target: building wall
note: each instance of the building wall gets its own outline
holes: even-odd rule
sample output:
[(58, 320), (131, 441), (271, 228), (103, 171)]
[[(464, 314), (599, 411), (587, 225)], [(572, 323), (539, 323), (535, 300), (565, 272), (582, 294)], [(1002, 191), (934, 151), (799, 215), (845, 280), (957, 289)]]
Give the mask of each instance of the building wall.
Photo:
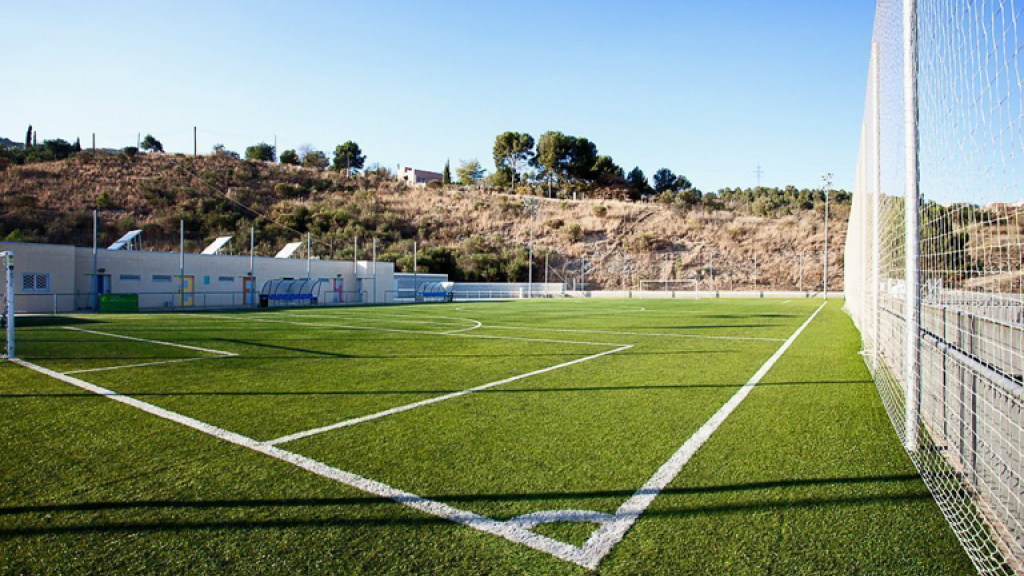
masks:
[(435, 181), (442, 181), (442, 174), (428, 171), (418, 170), (410, 167), (406, 167), (401, 170), (399, 177), (405, 184), (412, 186), (425, 186), (428, 182)]
[[(0, 243), (0, 250), (11, 250), (15, 253), (16, 305), (19, 313), (69, 312), (93, 309), (93, 254), (91, 249), (57, 245), (17, 243)], [(307, 276), (307, 261), (303, 259), (277, 259), (269, 257), (254, 257), (253, 262), (254, 287), (257, 294), (268, 280), (284, 278), (322, 278), (328, 280), (322, 286), (321, 303), (334, 303), (336, 298), (345, 303), (385, 303), (389, 301), (393, 284), (393, 263), (359, 261), (358, 274), (351, 261), (311, 260)], [(179, 253), (165, 252), (99, 250), (96, 255), (96, 270), (109, 277), (110, 293), (140, 293), (140, 308), (161, 309), (180, 305), (181, 262)], [(242, 278), (249, 275), (250, 257), (244, 256), (184, 254), (184, 276), (193, 278), (193, 307), (240, 307), (244, 305)], [(28, 272), (50, 274), (50, 289), (45, 292), (21, 291), (21, 275)], [(336, 297), (333, 291), (336, 278), (341, 280), (342, 294)]]

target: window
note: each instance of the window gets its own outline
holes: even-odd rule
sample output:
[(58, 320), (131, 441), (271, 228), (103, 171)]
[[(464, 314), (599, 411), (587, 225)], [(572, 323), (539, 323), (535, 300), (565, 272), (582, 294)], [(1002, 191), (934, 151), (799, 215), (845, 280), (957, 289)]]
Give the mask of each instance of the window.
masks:
[(120, 281), (125, 282), (141, 282), (141, 276), (136, 274), (121, 274), (119, 277)]
[(235, 279), (234, 277), (230, 276), (221, 276), (218, 278), (218, 282), (223, 283), (233, 283)]
[(22, 273), (22, 292), (48, 292), (50, 289), (50, 274), (34, 273)]
[(157, 283), (168, 283), (172, 282), (172, 275), (152, 275), (152, 282)]

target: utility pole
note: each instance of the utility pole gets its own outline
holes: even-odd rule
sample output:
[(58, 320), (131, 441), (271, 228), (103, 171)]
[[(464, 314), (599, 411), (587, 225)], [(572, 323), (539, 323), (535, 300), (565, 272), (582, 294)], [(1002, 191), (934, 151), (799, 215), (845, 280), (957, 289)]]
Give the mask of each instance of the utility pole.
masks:
[(95, 133), (92, 133), (92, 149), (95, 153), (96, 147), (96, 137)]
[(195, 125), (193, 129), (194, 135), (194, 157), (198, 157), (197, 133), (197, 128)]
[(832, 185), (833, 173), (827, 173), (822, 175), (823, 187), (825, 198), (824, 245), (824, 261), (823, 284), (823, 299), (828, 300), (828, 271), (829, 249), (828, 237), (829, 217), (829, 192)]
[(534, 220), (539, 204), (538, 199), (530, 197), (523, 201), (527, 211), (530, 215), (530, 232), (529, 255), (528, 298), (532, 298), (533, 261), (533, 242), (534, 244), (533, 231)]

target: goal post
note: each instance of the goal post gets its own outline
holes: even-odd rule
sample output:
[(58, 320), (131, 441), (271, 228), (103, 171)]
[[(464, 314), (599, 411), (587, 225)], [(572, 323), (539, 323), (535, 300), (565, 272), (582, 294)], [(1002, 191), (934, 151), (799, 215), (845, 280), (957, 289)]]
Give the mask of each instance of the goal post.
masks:
[(673, 292), (692, 293), (695, 298), (699, 299), (699, 281), (695, 279), (641, 279), (639, 282), (639, 291), (642, 293), (646, 291), (653, 292)]
[(14, 254), (10, 251), (0, 252), (0, 261), (2, 259), (5, 278), (4, 284), (5, 288), (2, 313), (0, 313), (0, 323), (4, 327), (5, 339), (4, 358), (9, 359), (15, 358), (15, 303), (14, 296), (15, 292), (14, 279)]

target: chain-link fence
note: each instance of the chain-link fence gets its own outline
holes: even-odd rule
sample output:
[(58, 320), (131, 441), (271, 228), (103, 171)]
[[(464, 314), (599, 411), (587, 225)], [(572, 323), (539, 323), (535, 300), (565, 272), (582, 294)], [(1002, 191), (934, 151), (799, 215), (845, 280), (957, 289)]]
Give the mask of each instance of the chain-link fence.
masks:
[(922, 476), (980, 574), (1024, 574), (1024, 414), (1022, 410), (1024, 363), (1024, 242), (1024, 61), (1024, 3), (1020, 0), (878, 0), (856, 183), (846, 251), (846, 305), (862, 333), (867, 360), (894, 426)]

